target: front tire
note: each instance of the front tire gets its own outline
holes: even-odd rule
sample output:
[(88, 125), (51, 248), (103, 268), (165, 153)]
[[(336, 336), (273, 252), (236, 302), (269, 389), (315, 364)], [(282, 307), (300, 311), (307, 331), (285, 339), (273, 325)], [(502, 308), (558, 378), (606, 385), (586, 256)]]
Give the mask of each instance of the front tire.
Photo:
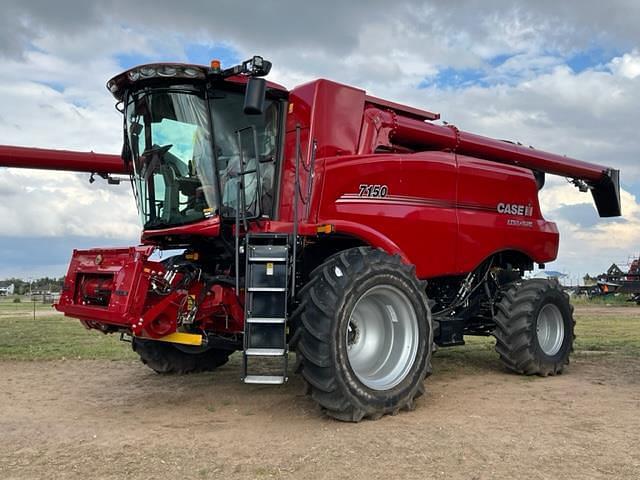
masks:
[(166, 342), (134, 338), (132, 344), (132, 348), (139, 355), (142, 362), (157, 373), (162, 374), (182, 374), (212, 371), (226, 363), (232, 352), (220, 349), (184, 346), (179, 346)]
[(309, 281), (301, 291), (301, 307), (298, 311), (299, 327), (297, 348), (302, 374), (308, 384), (312, 397), (328, 415), (339, 420), (356, 422), (364, 418), (378, 418), (385, 414), (395, 414), (401, 409), (413, 409), (415, 398), (424, 392), (423, 380), (431, 371), (430, 363), (433, 340), (431, 317), (423, 284), (416, 279), (414, 267), (403, 264), (398, 256), (391, 256), (380, 250), (361, 247), (344, 251), (331, 257), (311, 273)]
[(496, 304), (495, 327), (496, 349), (502, 362), (508, 369), (520, 374), (545, 376), (559, 374), (569, 362), (569, 357), (573, 347), (575, 322), (573, 318), (573, 308), (566, 293), (562, 291), (560, 284), (555, 280), (534, 279), (516, 282), (509, 285), (503, 293), (501, 300)]

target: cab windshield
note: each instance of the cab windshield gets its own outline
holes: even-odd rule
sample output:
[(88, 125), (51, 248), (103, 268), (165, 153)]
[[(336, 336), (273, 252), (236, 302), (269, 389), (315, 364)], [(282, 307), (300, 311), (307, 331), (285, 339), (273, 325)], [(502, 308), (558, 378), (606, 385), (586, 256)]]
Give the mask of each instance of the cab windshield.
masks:
[(165, 91), (139, 92), (130, 97), (126, 112), (128, 136), (133, 164), (133, 180), (139, 211), (144, 228), (161, 228), (193, 222), (214, 214), (217, 207), (217, 189), (213, 163), (209, 116), (206, 100), (197, 92)]
[[(278, 103), (267, 100), (264, 114), (248, 116), (243, 113), (243, 93), (216, 91), (207, 98), (201, 91), (173, 88), (161, 90), (157, 89), (137, 92), (129, 96), (125, 112), (128, 144), (133, 165), (133, 184), (141, 220), (145, 229), (165, 228), (194, 222), (217, 215), (233, 217), (239, 204), (244, 206), (245, 216), (249, 218), (261, 215), (270, 215), (273, 202), (273, 181), (276, 159)], [(239, 190), (239, 179), (244, 187)]]

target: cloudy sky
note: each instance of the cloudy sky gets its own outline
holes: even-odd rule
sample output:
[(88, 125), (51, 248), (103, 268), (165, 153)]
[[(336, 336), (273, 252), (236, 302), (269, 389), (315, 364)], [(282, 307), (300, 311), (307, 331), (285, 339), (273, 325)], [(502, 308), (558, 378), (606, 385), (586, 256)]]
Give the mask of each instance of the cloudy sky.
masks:
[[(135, 64), (161, 60), (205, 63), (217, 57), (227, 66), (258, 53), (275, 62), (270, 78), (289, 87), (320, 76), (362, 87), (374, 95), (440, 112), (443, 119), (464, 129), (619, 168), (622, 172), (623, 218), (599, 220), (588, 194), (580, 194), (563, 179), (549, 180), (542, 197), (544, 216), (557, 222), (561, 232), (560, 258), (548, 267), (582, 277), (585, 272), (597, 273), (640, 252), (640, 7), (638, 0), (502, 2), (493, 0), (432, 2), (388, 1), (344, 2), (263, 1), (249, 3), (221, 0), (153, 0), (88, 2), (80, 0), (0, 0), (0, 144), (87, 150), (120, 153), (121, 119), (104, 85), (108, 78)], [(109, 186), (99, 180), (90, 187), (87, 175), (0, 168), (0, 279), (9, 276), (63, 275), (73, 247), (137, 244), (140, 228), (128, 184)]]

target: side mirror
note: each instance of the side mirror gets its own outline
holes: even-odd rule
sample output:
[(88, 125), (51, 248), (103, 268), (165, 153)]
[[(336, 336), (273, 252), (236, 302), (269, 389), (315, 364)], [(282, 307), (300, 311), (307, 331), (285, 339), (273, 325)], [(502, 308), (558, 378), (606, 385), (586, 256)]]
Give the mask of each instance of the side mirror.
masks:
[(244, 101), (244, 105), (243, 109), (245, 114), (250, 115), (261, 115), (264, 111), (266, 88), (266, 80), (262, 78), (250, 77), (247, 83)]

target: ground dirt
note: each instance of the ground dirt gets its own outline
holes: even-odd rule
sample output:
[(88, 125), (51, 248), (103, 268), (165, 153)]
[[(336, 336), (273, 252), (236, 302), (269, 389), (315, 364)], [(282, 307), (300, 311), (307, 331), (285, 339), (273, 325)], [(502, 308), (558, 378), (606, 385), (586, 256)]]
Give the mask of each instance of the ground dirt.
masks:
[(136, 361), (75, 360), (71, 361), (0, 361), (0, 479), (157, 479), (225, 478), (368, 479), (435, 478), (478, 479), (640, 479), (640, 357), (604, 354), (577, 355), (563, 375), (548, 378), (522, 377), (506, 373), (496, 359), (469, 368), (448, 368), (436, 353), (433, 376), (427, 380), (427, 394), (419, 399), (414, 411), (349, 425), (325, 418), (305, 394), (302, 380), (296, 375), (283, 387), (243, 385), (239, 380), (238, 357), (214, 373), (183, 376), (158, 376)]

